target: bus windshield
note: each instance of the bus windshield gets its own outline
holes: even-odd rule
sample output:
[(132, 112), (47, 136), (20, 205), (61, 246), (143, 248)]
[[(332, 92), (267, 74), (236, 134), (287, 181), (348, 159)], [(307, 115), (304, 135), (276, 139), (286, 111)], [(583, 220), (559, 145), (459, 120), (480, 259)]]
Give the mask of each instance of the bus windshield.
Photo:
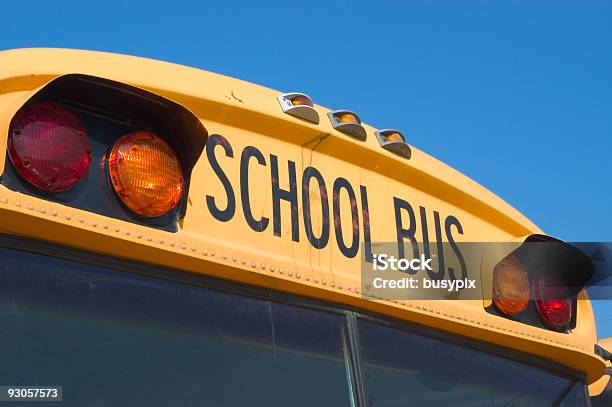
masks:
[(542, 369), (485, 352), (366, 321), (359, 321), (359, 339), (362, 365), (369, 397), (381, 406), (417, 405), (450, 406), (487, 406), (491, 407), (530, 406), (585, 406), (585, 384), (567, 378), (563, 378)]
[(369, 406), (430, 405), (511, 406), (586, 406), (585, 387), (582, 381), (476, 349), (414, 333), (341, 309), (301, 306), (269, 299), (269, 294), (254, 296), (185, 283), (6, 248), (0, 248), (0, 355), (0, 385), (62, 385), (63, 403), (68, 406), (165, 405), (266, 406), (357, 406), (365, 403)]

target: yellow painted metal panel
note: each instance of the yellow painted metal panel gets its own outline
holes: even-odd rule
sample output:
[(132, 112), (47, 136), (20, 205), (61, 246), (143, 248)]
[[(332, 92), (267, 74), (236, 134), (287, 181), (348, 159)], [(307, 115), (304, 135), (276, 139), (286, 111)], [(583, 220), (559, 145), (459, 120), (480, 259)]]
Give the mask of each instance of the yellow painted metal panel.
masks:
[[(512, 241), (522, 236), (541, 232), (539, 228), (498, 197), (465, 176), (418, 149), (413, 148), (410, 161), (379, 148), (372, 126), (364, 125), (368, 136), (365, 142), (355, 140), (333, 129), (327, 118), (328, 109), (314, 105), (322, 120), (316, 125), (282, 113), (276, 98), (279, 92), (234, 79), (178, 65), (140, 58), (86, 51), (45, 49), (0, 51), (0, 166), (4, 166), (6, 138), (11, 117), (35, 90), (57, 76), (76, 73), (102, 77), (146, 89), (181, 104), (199, 117), (211, 136), (230, 142), (233, 158), (219, 145), (213, 151), (213, 156), (232, 185), (236, 209), (230, 220), (221, 221), (212, 215), (206, 196), (222, 209), (227, 205), (226, 192), (206, 153), (195, 166), (190, 185), (187, 211), (177, 233), (170, 233), (114, 219), (14, 192), (0, 185), (0, 231), (44, 240), (77, 248), (279, 290), (349, 305), (552, 359), (586, 373), (590, 383), (599, 380), (606, 366), (593, 352), (595, 339), (592, 309), (585, 293), (578, 302), (579, 324), (570, 334), (558, 333), (518, 323), (486, 313), (482, 301), (369, 301), (360, 296), (360, 254), (353, 257), (341, 253), (337, 233), (331, 225), (328, 245), (321, 249), (316, 248), (306, 239), (302, 178), (306, 168), (313, 167), (320, 172), (327, 187), (330, 209), (333, 184), (343, 177), (355, 192), (354, 203), (349, 199), (346, 188), (340, 191), (339, 221), (344, 241), (349, 245), (353, 228), (352, 209), (358, 212), (359, 240), (365, 239), (363, 188), (367, 194), (371, 239), (374, 243), (396, 241), (396, 222), (393, 203), (394, 197), (407, 201), (415, 210), (419, 237), (427, 230), (430, 237), (436, 236), (434, 217), (439, 216), (443, 220), (451, 216), (460, 221), (462, 232), (455, 228), (452, 237), (461, 242)], [(297, 215), (297, 229), (291, 223), (291, 207), (287, 201), (280, 204), (280, 233), (274, 234), (272, 162), (278, 166), (278, 187), (290, 190), (289, 171), (295, 164)], [(254, 146), (261, 154), (263, 161), (249, 160), (248, 207), (254, 218), (270, 220), (264, 231), (256, 232), (246, 221), (241, 193), (241, 154)], [(324, 224), (317, 184), (312, 182), (309, 197), (314, 234), (319, 236)], [(449, 241), (445, 233), (440, 240)]]

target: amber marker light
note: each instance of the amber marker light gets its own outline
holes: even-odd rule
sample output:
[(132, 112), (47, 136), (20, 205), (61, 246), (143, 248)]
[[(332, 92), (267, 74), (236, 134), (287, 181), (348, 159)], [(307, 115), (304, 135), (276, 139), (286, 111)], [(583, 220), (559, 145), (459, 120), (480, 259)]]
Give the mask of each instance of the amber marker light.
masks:
[(290, 99), (291, 104), (294, 106), (299, 106), (303, 105), (312, 107), (313, 106), (313, 102), (307, 96), (303, 95), (296, 95)]
[(378, 140), (380, 145), (385, 149), (401, 156), (405, 158), (410, 159), (411, 155), (411, 150), (407, 143), (403, 133), (397, 130), (391, 129), (383, 129), (375, 132), (376, 137)]
[(341, 132), (359, 140), (362, 141), (366, 140), (367, 135), (365, 130), (361, 124), (361, 120), (356, 113), (346, 110), (338, 110), (327, 113), (333, 128)]
[(302, 93), (292, 92), (294, 93), (286, 93), (278, 96), (277, 99), (284, 113), (297, 117), (304, 120), (317, 124), (319, 123), (319, 116), (317, 112), (314, 108), (314, 103), (310, 97)]
[(391, 132), (389, 133), (384, 135), (385, 139), (385, 141), (390, 142), (405, 142), (403, 137), (402, 136), (402, 135), (397, 132)]
[(341, 123), (360, 123), (360, 121), (355, 114), (351, 113), (341, 113), (337, 115), (338, 118)]
[(495, 266), (493, 274), (493, 301), (495, 305), (500, 311), (506, 315), (511, 316), (521, 313), (527, 309), (530, 297), (530, 288), (527, 274), (521, 263), (516, 257), (511, 255), (505, 258)]
[(180, 200), (183, 190), (183, 175), (180, 163), (175, 153), (166, 142), (154, 134), (146, 131), (138, 131), (128, 134), (119, 139), (114, 145), (109, 155), (109, 173), (112, 184), (115, 190), (124, 204), (138, 215), (149, 218), (162, 216), (175, 207)]

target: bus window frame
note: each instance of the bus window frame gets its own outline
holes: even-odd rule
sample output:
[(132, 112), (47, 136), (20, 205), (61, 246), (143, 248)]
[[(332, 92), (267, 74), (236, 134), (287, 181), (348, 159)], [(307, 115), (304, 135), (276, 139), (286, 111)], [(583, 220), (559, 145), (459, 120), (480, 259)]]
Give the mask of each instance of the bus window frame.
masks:
[(366, 390), (359, 352), (359, 342), (356, 322), (361, 319), (422, 336), (448, 342), (511, 360), (545, 370), (554, 375), (581, 382), (587, 406), (591, 405), (586, 382), (586, 374), (548, 359), (461, 336), (415, 323), (400, 320), (339, 303), (305, 297), (272, 289), (265, 289), (243, 283), (238, 283), (152, 264), (147, 264), (81, 250), (38, 240), (0, 233), (0, 248), (4, 248), (14, 250), (57, 258), (173, 282), (218, 290), (244, 296), (337, 314), (345, 316), (346, 326), (346, 338), (349, 369), (347, 369), (348, 379), (352, 382), (350, 390), (355, 392), (353, 398), (359, 407), (368, 406)]

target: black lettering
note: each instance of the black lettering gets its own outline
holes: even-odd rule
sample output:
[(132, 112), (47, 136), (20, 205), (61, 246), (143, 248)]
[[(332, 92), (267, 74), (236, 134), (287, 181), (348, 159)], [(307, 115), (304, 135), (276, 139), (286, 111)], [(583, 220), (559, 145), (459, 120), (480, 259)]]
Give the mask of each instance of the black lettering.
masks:
[[(355, 257), (357, 255), (359, 246), (359, 217), (355, 193), (349, 182), (345, 179), (340, 177), (335, 180), (333, 187), (333, 207), (334, 225), (337, 243), (340, 250), (346, 257), (351, 258)], [(348, 194), (351, 207), (352, 225), (352, 241), (351, 246), (346, 246), (343, 237), (341, 225), (340, 206), (340, 193), (341, 189), (345, 189)]]
[(431, 254), (429, 238), (428, 231), (427, 217), (426, 208), (422, 206), (419, 206), (419, 210), (421, 222), (421, 227), (422, 237), (424, 256), (427, 258), (431, 258)]
[[(462, 273), (461, 280), (467, 278), (467, 267), (463, 256), (452, 234), (451, 229), (452, 225), (456, 227), (459, 234), (463, 234), (462, 226), (457, 218), (451, 215), (446, 218), (445, 223), (445, 228), (446, 236), (448, 240), (451, 247), (455, 253), (460, 263)], [(453, 279), (457, 279), (454, 272), (453, 268), (449, 267), (449, 276)]]
[(440, 215), (438, 211), (434, 211), (434, 222), (436, 238), (437, 246), (437, 255), (439, 270), (437, 273), (432, 270), (427, 270), (428, 275), (430, 279), (435, 280), (439, 279), (443, 279), (445, 274), (445, 269), (444, 248), (443, 241), (441, 233), (441, 228)]
[(250, 208), (249, 183), (249, 162), (251, 157), (255, 158), (259, 164), (265, 166), (266, 164), (264, 157), (260, 151), (255, 147), (251, 146), (247, 146), (242, 153), (240, 167), (240, 177), (241, 199), (244, 216), (249, 226), (256, 232), (262, 232), (268, 227), (269, 219), (262, 216), (260, 220), (255, 219)]
[[(394, 208), (396, 225), (398, 248), (398, 258), (405, 258), (404, 243), (404, 239), (409, 239), (412, 245), (413, 251), (413, 257), (419, 257), (419, 250), (415, 236), (416, 230), (416, 223), (414, 210), (409, 203), (399, 198), (394, 197)], [(409, 226), (406, 230), (403, 225), (402, 218), (402, 210), (406, 211), (409, 216)], [(415, 274), (416, 271), (409, 270), (408, 274)]]
[[(302, 184), (302, 197), (304, 217), (304, 226), (307, 237), (312, 246), (318, 249), (322, 249), (328, 244), (330, 231), (329, 206), (327, 190), (323, 177), (319, 171), (313, 167), (308, 167), (303, 171)], [(312, 177), (318, 181), (322, 215), (322, 220), (321, 235), (317, 238), (313, 232), (310, 202), (310, 181)]]
[(369, 214), (368, 199), (367, 194), (367, 190), (365, 186), (361, 185), (360, 187), (361, 199), (362, 214), (364, 227), (364, 251), (365, 249), (364, 257), (366, 262), (373, 263), (373, 254), (371, 248), (371, 236)]
[(278, 157), (274, 155), (270, 155), (272, 184), (273, 216), (273, 223), (274, 235), (281, 236), (281, 220), (280, 201), (283, 200), (290, 202), (291, 206), (292, 240), (299, 243), (299, 232), (298, 209), (295, 163), (288, 160), (289, 186), (289, 190), (284, 190), (279, 187)]
[(236, 204), (234, 191), (230, 182), (226, 175), (221, 168), (214, 153), (215, 147), (218, 145), (222, 146), (225, 152), (226, 156), (233, 158), (233, 151), (230, 143), (222, 135), (214, 134), (208, 138), (206, 145), (206, 151), (207, 157), (212, 168), (221, 182), (225, 190), (227, 198), (227, 207), (224, 209), (219, 209), (215, 202), (215, 198), (208, 195), (206, 197), (206, 202), (210, 212), (215, 219), (224, 222), (231, 220), (235, 213)]

